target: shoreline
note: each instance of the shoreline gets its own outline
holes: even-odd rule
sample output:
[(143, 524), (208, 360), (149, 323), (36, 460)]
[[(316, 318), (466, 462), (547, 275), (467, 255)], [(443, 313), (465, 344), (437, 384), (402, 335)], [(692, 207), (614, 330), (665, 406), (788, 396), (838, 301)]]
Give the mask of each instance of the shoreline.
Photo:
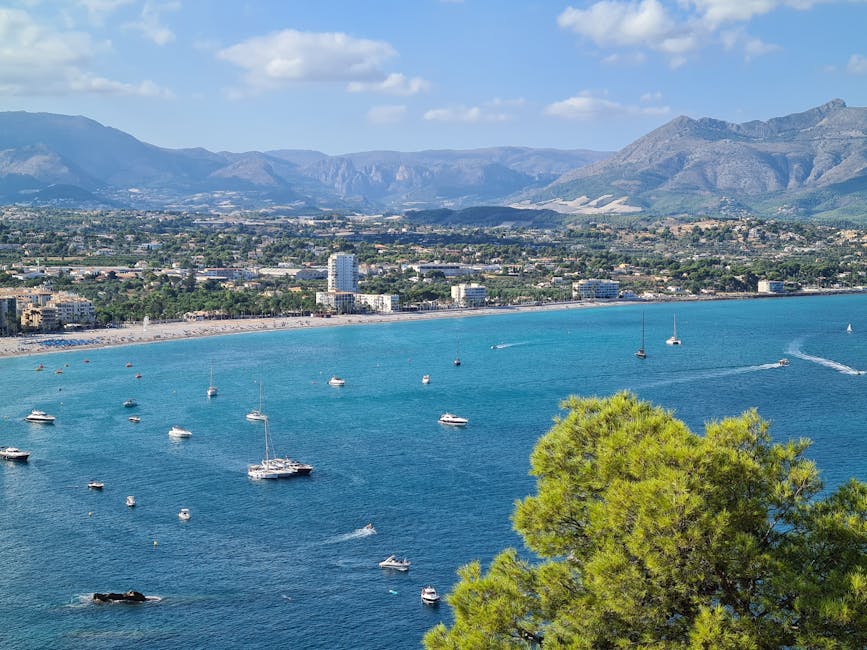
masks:
[(573, 301), (535, 305), (522, 305), (408, 312), (398, 312), (391, 314), (357, 314), (335, 315), (327, 318), (310, 316), (161, 322), (147, 324), (127, 324), (121, 327), (50, 333), (11, 337), (0, 337), (0, 359), (164, 342), (196, 338), (271, 331), (385, 323), (481, 316), (526, 312), (598, 308), (666, 302), (687, 302), (837, 295), (855, 293), (860, 291), (829, 291), (792, 294), (785, 296), (746, 294), (731, 294), (696, 297), (671, 297), (651, 301), (613, 300), (609, 302), (591, 302)]

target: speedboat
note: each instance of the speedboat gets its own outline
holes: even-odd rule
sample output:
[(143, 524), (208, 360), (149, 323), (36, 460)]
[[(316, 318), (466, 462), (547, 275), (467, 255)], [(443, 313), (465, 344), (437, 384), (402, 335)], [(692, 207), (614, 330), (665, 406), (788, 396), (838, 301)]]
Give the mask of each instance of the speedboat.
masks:
[(126, 497), (125, 501), (125, 505), (128, 507), (133, 507), (136, 505), (136, 501), (134, 496), (130, 495)]
[(453, 362), (454, 367), (455, 366), (459, 366), (461, 365), (461, 361), (460, 358), (455, 358)]
[(34, 423), (49, 424), (53, 424), (55, 421), (55, 416), (50, 415), (43, 411), (34, 409), (29, 415), (25, 417), (26, 421)]
[(134, 365), (130, 362), (127, 362), (125, 365), (126, 368), (129, 368), (133, 366)]
[(333, 376), (328, 382), (329, 386), (340, 387), (345, 386), (345, 380), (337, 376)]
[(377, 532), (376, 531), (372, 523), (368, 523), (361, 529), (365, 531), (365, 532), (369, 534), (373, 534)]
[(188, 430), (176, 425), (169, 430), (168, 435), (175, 438), (188, 438), (192, 436), (192, 433)]
[(134, 423), (139, 423), (141, 422), (141, 418), (138, 416), (131, 416), (127, 419), (131, 422)]
[(426, 374), (422, 376), (422, 383), (426, 385), (430, 383), (430, 375)]
[(87, 487), (91, 489), (93, 489), (100, 490), (104, 488), (104, 483), (100, 481), (95, 480), (91, 480), (93, 481), (88, 482)]
[(6, 460), (23, 462), (28, 460), (30, 452), (23, 451), (15, 447), (0, 447), (0, 457)]
[(142, 378), (142, 377), (141, 373), (136, 373), (135, 378), (138, 379)]
[(431, 605), (435, 605), (439, 603), (440, 597), (435, 588), (431, 585), (427, 585), (421, 589), (421, 593), (420, 596), (423, 603)]
[(778, 361), (778, 365), (782, 367), (787, 366), (789, 365), (789, 361), (787, 358), (783, 358)]
[(391, 555), (379, 563), (379, 567), (385, 569), (390, 569), (400, 571), (408, 571), (410, 567), (410, 562), (407, 558), (399, 559), (394, 555)]
[(179, 511), (178, 516), (180, 520), (185, 521), (189, 520), (191, 517), (190, 510), (187, 508), (183, 508)]
[(440, 424), (455, 426), (466, 426), (468, 423), (468, 419), (447, 412), (442, 415), (439, 419)]
[(246, 414), (246, 419), (252, 421), (266, 421), (268, 416), (260, 411), (261, 410), (256, 409)]
[(123, 406), (127, 408), (131, 408), (137, 406), (137, 403), (135, 399), (129, 398), (131, 399), (128, 399), (123, 402)]

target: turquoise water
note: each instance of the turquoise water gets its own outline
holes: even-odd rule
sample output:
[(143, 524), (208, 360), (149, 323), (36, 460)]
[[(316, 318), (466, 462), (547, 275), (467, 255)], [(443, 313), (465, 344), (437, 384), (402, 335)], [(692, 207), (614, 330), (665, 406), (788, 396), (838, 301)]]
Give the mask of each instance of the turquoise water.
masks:
[[(487, 563), (499, 549), (521, 543), (508, 521), (515, 500), (533, 491), (527, 458), (537, 438), (548, 430), (561, 400), (570, 394), (605, 395), (624, 388), (669, 409), (697, 431), (708, 421), (757, 407), (778, 440), (807, 436), (815, 441), (810, 451), (831, 486), (851, 476), (867, 481), (867, 439), (862, 416), (867, 405), (867, 357), (867, 296), (844, 296), (615, 307), (249, 334), (2, 360), (0, 364), (0, 443), (32, 451), (29, 464), (0, 462), (0, 644), (3, 648), (162, 647), (415, 648), (427, 629), (450, 616), (448, 607), (421, 606), (418, 591), (427, 583), (446, 593), (456, 581), (455, 568), (475, 558)], [(246, 478), (245, 466), (262, 458), (262, 424), (245, 421), (244, 413), (258, 406), (260, 380), (277, 450), (316, 466), (311, 478), (255, 483)], [(91, 592), (129, 589), (161, 597), (163, 601), (139, 606), (89, 604)], [(392, 552), (410, 557), (413, 566), (406, 575), (383, 572), (376, 564)], [(22, 418), (34, 407), (58, 416), (55, 426), (28, 425)], [(447, 410), (470, 419), (465, 430), (440, 426), (436, 419)], [(642, 311), (646, 317), (647, 361), (632, 356), (640, 344)], [(166, 433), (174, 423), (192, 430), (192, 438), (173, 442)], [(675, 312), (682, 347), (665, 346)], [(205, 397), (211, 366), (221, 394), (213, 400)], [(326, 385), (333, 373), (347, 380), (343, 389)], [(103, 492), (86, 489), (93, 477), (106, 482)], [(371, 521), (378, 533), (367, 537), (358, 530)], [(191, 521), (178, 521), (180, 507), (191, 509)], [(137, 508), (124, 507), (125, 495), (136, 495)], [(129, 396), (139, 401), (135, 410), (121, 406)], [(791, 359), (786, 369), (775, 366), (781, 356)], [(458, 346), (463, 366), (451, 365)], [(142, 418), (138, 425), (126, 421), (133, 412)]]

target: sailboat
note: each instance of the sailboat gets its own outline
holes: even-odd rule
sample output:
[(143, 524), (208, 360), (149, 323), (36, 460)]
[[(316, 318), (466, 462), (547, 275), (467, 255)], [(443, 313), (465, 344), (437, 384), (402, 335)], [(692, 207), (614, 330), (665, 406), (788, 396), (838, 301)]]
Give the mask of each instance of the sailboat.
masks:
[(259, 402), (259, 408), (252, 411), (246, 414), (246, 419), (252, 421), (267, 421), (267, 417), (262, 411), (262, 384), (260, 381)]
[(666, 345), (681, 345), (681, 340), (677, 337), (676, 320), (676, 315), (674, 315), (674, 326), (673, 335), (666, 340)]
[(217, 396), (218, 390), (214, 383), (213, 378), (213, 368), (211, 368), (210, 373), (210, 381), (209, 385), (207, 389), (207, 397), (209, 398)]
[(641, 346), (638, 351), (635, 352), (635, 356), (640, 359), (645, 359), (647, 355), (645, 351), (645, 321), (644, 314), (642, 314), (642, 339)]
[(313, 471), (313, 466), (292, 459), (288, 457), (277, 457), (273, 449), (269, 432), (269, 419), (264, 417), (264, 434), (265, 444), (264, 457), (259, 464), (249, 465), (247, 472), (249, 477), (253, 479), (277, 479), (308, 475)]
[(852, 333), (853, 331), (853, 329), (851, 324), (850, 322), (847, 326), (846, 331), (848, 333)]
[(459, 342), (458, 344), (456, 354), (456, 355), (453, 361), (453, 365), (456, 366), (460, 366), (461, 362), (459, 352)]

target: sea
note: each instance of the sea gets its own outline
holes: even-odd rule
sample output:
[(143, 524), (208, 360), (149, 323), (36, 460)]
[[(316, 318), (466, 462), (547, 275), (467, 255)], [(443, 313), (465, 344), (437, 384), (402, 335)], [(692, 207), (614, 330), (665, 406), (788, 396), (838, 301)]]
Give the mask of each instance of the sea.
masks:
[[(250, 333), (0, 360), (0, 443), (31, 451), (29, 463), (0, 462), (0, 648), (415, 648), (431, 626), (452, 621), (449, 606), (423, 606), (419, 590), (431, 584), (444, 596), (457, 583), (456, 569), (476, 559), (486, 566), (499, 551), (510, 546), (532, 559), (510, 522), (515, 501), (535, 491), (527, 460), (536, 441), (551, 427), (568, 395), (603, 396), (626, 390), (667, 409), (699, 433), (706, 423), (756, 408), (778, 442), (805, 437), (814, 441), (809, 451), (829, 490), (852, 477), (867, 481), (867, 294), (644, 304), (373, 324)], [(276, 451), (315, 466), (311, 476), (279, 481), (250, 481), (245, 468), (264, 456), (264, 425), (244, 419), (259, 403), (260, 385)], [(92, 593), (134, 589), (157, 599), (143, 604), (93, 604)], [(392, 553), (412, 561), (406, 573), (381, 570), (377, 564)], [(23, 421), (34, 407), (57, 417), (53, 427)], [(446, 411), (469, 419), (466, 428), (442, 426), (437, 420)], [(174, 424), (191, 430), (191, 438), (176, 440), (166, 435)], [(644, 319), (647, 359), (635, 358)], [(666, 346), (675, 320), (682, 346)], [(206, 398), (211, 370), (220, 395)], [(327, 385), (333, 374), (346, 380), (342, 388)], [(87, 489), (93, 478), (105, 482), (104, 490)], [(181, 507), (191, 510), (189, 522), (177, 518)], [(124, 506), (127, 494), (136, 497), (135, 508)]]

